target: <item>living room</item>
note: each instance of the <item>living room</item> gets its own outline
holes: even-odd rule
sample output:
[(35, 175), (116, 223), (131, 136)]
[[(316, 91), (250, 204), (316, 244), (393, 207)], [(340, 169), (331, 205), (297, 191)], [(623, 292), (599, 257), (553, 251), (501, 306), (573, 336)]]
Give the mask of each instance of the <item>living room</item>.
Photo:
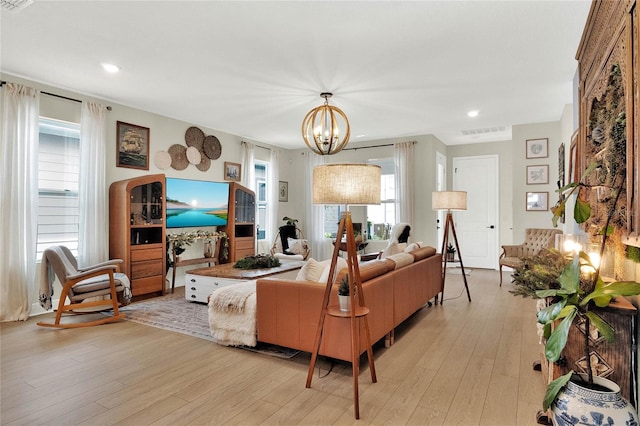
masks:
[[(495, 303), (502, 302), (507, 306), (499, 317), (491, 318), (495, 323), (510, 320), (515, 324), (504, 326), (515, 333), (501, 337), (491, 337), (504, 353), (500, 355), (512, 362), (517, 358), (518, 368), (524, 371), (523, 361), (536, 347), (535, 332), (523, 332), (526, 304), (518, 300), (510, 300), (513, 296), (492, 286), (498, 284), (497, 263), (500, 245), (520, 243), (527, 228), (551, 228), (551, 213), (546, 209), (542, 211), (527, 211), (527, 193), (533, 191), (549, 193), (549, 208), (554, 202), (554, 193), (559, 175), (560, 149), (563, 144), (568, 160), (577, 125), (577, 106), (571, 101), (556, 106), (557, 113), (554, 119), (538, 122), (520, 122), (510, 125), (511, 136), (504, 140), (489, 140), (479, 143), (465, 143), (447, 144), (428, 131), (400, 136), (370, 137), (360, 140), (354, 136), (346, 149), (327, 160), (332, 163), (390, 159), (394, 157), (394, 145), (404, 142), (413, 142), (413, 208), (412, 241), (423, 241), (439, 250), (438, 213), (431, 208), (431, 194), (438, 189), (435, 175), (438, 154), (446, 156), (446, 187), (453, 187), (454, 159), (464, 157), (495, 157), (499, 163), (497, 240), (495, 246), (495, 267), (477, 271), (477, 282), (473, 284), (474, 305), (502, 309)], [(105, 178), (107, 186), (114, 182), (145, 175), (163, 173), (169, 177), (220, 182), (228, 181), (224, 163), (243, 164), (243, 141), (255, 145), (254, 156), (256, 161), (269, 164), (272, 150), (279, 150), (278, 181), (287, 183), (287, 200), (276, 202), (273, 215), (278, 218), (278, 225), (282, 224), (281, 218), (287, 216), (299, 219), (299, 226), (308, 237), (312, 233), (307, 206), (308, 189), (305, 185), (308, 168), (306, 159), (310, 151), (299, 136), (299, 146), (286, 148), (263, 140), (222, 131), (224, 124), (208, 126), (200, 122), (177, 118), (171, 111), (164, 114), (118, 102), (118, 97), (101, 91), (89, 92), (85, 89), (79, 89), (71, 82), (53, 84), (25, 73), (10, 72), (3, 68), (0, 79), (5, 82), (20, 84), (49, 93), (40, 95), (39, 104), (41, 116), (73, 123), (81, 123), (81, 101), (95, 102), (111, 107), (106, 114)], [(117, 344), (111, 360), (96, 356), (112, 368), (117, 368), (119, 353), (123, 351), (135, 353), (135, 358), (147, 358), (157, 364), (150, 368), (158, 379), (137, 369), (131, 377), (120, 375), (112, 382), (98, 380), (104, 388), (100, 396), (92, 396), (97, 403), (82, 404), (86, 413), (77, 417), (88, 424), (117, 422), (168, 423), (208, 423), (204, 407), (195, 409), (198, 414), (184, 419), (176, 418), (170, 407), (182, 407), (174, 412), (185, 413), (185, 400), (191, 408), (196, 406), (199, 396), (195, 390), (200, 386), (210, 399), (204, 398), (210, 404), (214, 390), (202, 379), (198, 379), (196, 370), (182, 368), (175, 360), (168, 361), (162, 368), (164, 357), (171, 357), (169, 350), (177, 352), (186, 344), (189, 352), (176, 357), (184, 362), (194, 361), (192, 355), (212, 354), (208, 347), (200, 343), (191, 344), (182, 337), (175, 338), (131, 323), (114, 330), (111, 326), (79, 331), (63, 332), (74, 343), (67, 348), (58, 340), (63, 333), (47, 333), (52, 330), (37, 330), (37, 336), (27, 337), (26, 332), (15, 333), (10, 341), (12, 345), (19, 345), (20, 339), (27, 339), (29, 348), (41, 346), (55, 352), (73, 348), (73, 357), (83, 360), (94, 357), (94, 352), (107, 347), (113, 339), (127, 339), (127, 344)], [(413, 362), (424, 347), (415, 342), (409, 343), (415, 336), (427, 340), (438, 333), (436, 329), (426, 329), (419, 320), (429, 317), (438, 321), (460, 321), (455, 341), (453, 332), (446, 338), (452, 340), (448, 350), (464, 350), (465, 344), (458, 339), (473, 332), (492, 333), (487, 329), (463, 328), (469, 326), (467, 313), (455, 319), (456, 314), (470, 308), (453, 300), (448, 313), (446, 304), (437, 311), (417, 313), (399, 332), (394, 352), (387, 350), (380, 360), (380, 371), (387, 367), (382, 377), (389, 379), (380, 391), (367, 382), (367, 370), (361, 375), (363, 415), (369, 410), (380, 415), (375, 421), (369, 416), (368, 422), (375, 423), (383, 419), (393, 422), (394, 417), (382, 415), (373, 407), (371, 401), (383, 401), (372, 396), (377, 393), (392, 392), (397, 383), (393, 377), (395, 372), (404, 380), (411, 375), (410, 368), (402, 363)], [(220, 142), (221, 154), (205, 172), (191, 164), (181, 171), (171, 167), (161, 168), (154, 160), (154, 155), (160, 152), (168, 152), (174, 144), (185, 145), (185, 131), (196, 125), (206, 135), (214, 135)], [(311, 408), (304, 419), (297, 419), (294, 423), (324, 423), (324, 416), (331, 411), (331, 400), (341, 407), (339, 415), (330, 417), (337, 422), (348, 422), (350, 414), (350, 367), (337, 364), (338, 378), (328, 376), (337, 386), (331, 389), (331, 382), (318, 382), (325, 393), (318, 413)], [(134, 168), (118, 166), (118, 153), (114, 143), (118, 138), (118, 122), (133, 124), (149, 131), (148, 168), (142, 170)], [(226, 361), (242, 383), (247, 376), (262, 375), (274, 365), (270, 361), (250, 356), (239, 356), (248, 363), (244, 366), (237, 365), (232, 352), (215, 350), (212, 355), (216, 360), (214, 368), (203, 361), (197, 363), (208, 380), (219, 380), (231, 389), (235, 379), (225, 376), (223, 365)], [(285, 404), (276, 397), (266, 403), (280, 406), (311, 403), (292, 395), (302, 390), (299, 374), (308, 359), (293, 361), (293, 368), (277, 360), (273, 373), (269, 373), (257, 388), (284, 391), (288, 396)], [(262, 394), (258, 400), (265, 401), (263, 391), (247, 385), (232, 392), (228, 402), (235, 414), (230, 418), (219, 417), (220, 422), (255, 423), (270, 417), (260, 415), (261, 405), (251, 406), (256, 410), (241, 414), (235, 404), (244, 404), (240, 394), (245, 392)], [(184, 381), (194, 388), (171, 394), (167, 401), (161, 401), (156, 395), (148, 400), (118, 390), (117, 396), (108, 397), (109, 390), (131, 385), (137, 394), (152, 390), (153, 385), (170, 393), (168, 386), (180, 386), (182, 380), (164, 370), (168, 366), (186, 374)], [(549, 165), (546, 183), (532, 187), (527, 180), (526, 168), (543, 160)], [(547, 158), (531, 161), (528, 156), (526, 140), (547, 139)], [(412, 405), (411, 410), (420, 407), (410, 419), (402, 416), (402, 423), (422, 423), (416, 419), (428, 411), (428, 401), (439, 400), (433, 388), (430, 397)], [(515, 339), (516, 333), (519, 344), (524, 335), (534, 338), (534, 343), (522, 343), (523, 354), (514, 355), (507, 350), (509, 339)], [(542, 396), (536, 395), (526, 400), (509, 419), (518, 419), (518, 424), (526, 424), (528, 420), (522, 411), (526, 405), (530, 413), (532, 401)], [(11, 397), (7, 413), (11, 415), (14, 422), (28, 421), (28, 415), (18, 414), (18, 397)], [(447, 282), (453, 294), (462, 288), (461, 276), (448, 276)], [(354, 222), (367, 223), (367, 212), (361, 207), (353, 207)], [(265, 240), (258, 243), (258, 251), (271, 246), (276, 230), (268, 229)], [(32, 302), (32, 313), (38, 313), (39, 307), (37, 302), (39, 283), (35, 284), (29, 297)], [(455, 420), (466, 425), (465, 420), (450, 413), (445, 422), (438, 416), (432, 421), (450, 425)], [(292, 125), (297, 133), (304, 114), (310, 109), (305, 106), (297, 108), (300, 118)], [(202, 255), (202, 248), (197, 243), (185, 255), (195, 257)], [(24, 373), (24, 366), (19, 366), (8, 378), (18, 385), (17, 375)], [(402, 411), (403, 407), (399, 400), (408, 397), (408, 392), (396, 394), (398, 399), (393, 409)], [(178, 268), (178, 287), (184, 286), (184, 275), (186, 268)], [(343, 107), (341, 100), (348, 95), (337, 92), (332, 104)], [(571, 72), (566, 83), (575, 89), (578, 83), (576, 76)], [(98, 413), (119, 411), (121, 417), (100, 417)], [(20, 393), (27, 400), (29, 383), (21, 383)], [(285, 424), (293, 412), (282, 410), (279, 415)], [(78, 384), (80, 388), (85, 387), (91, 378), (85, 373)], [(317, 250), (310, 255), (317, 259), (326, 259), (331, 253), (320, 254)], [(483, 423), (492, 424), (515, 424), (501, 423), (490, 417), (483, 417)], [(309, 96), (309, 102), (314, 105), (322, 103), (316, 94)], [(70, 399), (81, 397), (65, 385), (66, 392)], [(457, 408), (465, 394), (445, 393), (453, 398), (457, 395)], [(45, 379), (53, 388), (56, 378), (54, 373)], [(75, 422), (72, 418), (49, 406), (62, 418)], [(536, 380), (521, 372), (519, 381)], [(474, 369), (466, 367), (469, 359), (464, 358), (464, 371), (468, 374)], [(562, 226), (567, 233), (573, 232), (571, 223)], [(476, 366), (480, 371), (487, 366), (475, 359)], [(127, 405), (126, 398), (133, 398), (138, 406)], [(3, 335), (16, 326), (3, 326)], [(65, 361), (57, 357), (56, 365), (64, 366)], [(11, 391), (3, 384), (3, 397)], [(469, 423), (480, 423), (480, 418), (475, 416)], [(570, 54), (574, 56), (580, 34)], [(46, 358), (33, 358), (36, 363), (45, 362)], [(419, 371), (427, 375), (433, 372), (427, 368)], [(451, 376), (458, 376), (462, 372), (450, 370)], [(541, 392), (541, 385), (537, 384), (531, 387)], [(4, 102), (6, 86), (0, 92)], [(138, 333), (146, 335), (136, 343)], [(35, 322), (31, 319), (28, 323), (33, 330)], [(134, 417), (143, 411), (147, 417)], [(136, 363), (127, 355), (127, 363)], [(422, 359), (422, 364), (436, 361)], [(425, 375), (414, 380), (428, 380)], [(318, 93), (327, 88), (317, 87)], [(81, 348), (87, 344), (86, 354)], [(99, 417), (86, 416), (90, 412)], [(331, 368), (322, 364), (321, 369)], [(158, 345), (153, 339), (165, 344)], [(10, 366), (3, 364), (3, 370)], [(217, 394), (221, 399), (225, 394)]]

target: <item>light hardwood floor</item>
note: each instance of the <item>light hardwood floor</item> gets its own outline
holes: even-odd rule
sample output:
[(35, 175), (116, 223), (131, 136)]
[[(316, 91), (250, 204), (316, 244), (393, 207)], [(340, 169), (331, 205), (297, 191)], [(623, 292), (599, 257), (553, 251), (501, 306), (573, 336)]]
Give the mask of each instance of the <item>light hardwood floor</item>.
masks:
[(56, 330), (36, 326), (36, 318), (20, 323), (2, 323), (1, 328), (1, 425), (8, 425), (205, 425), (301, 424), (306, 425), (352, 424), (429, 425), (534, 425), (544, 391), (540, 373), (532, 370), (532, 364), (539, 356), (540, 348), (536, 334), (534, 301), (511, 295), (508, 273), (502, 288), (498, 286), (499, 276), (497, 271), (473, 270), (468, 279), (473, 302), (467, 302), (460, 275), (448, 274), (444, 305), (423, 308), (396, 330), (395, 344), (388, 349), (379, 343), (374, 346), (378, 383), (372, 384), (364, 355), (360, 380), (360, 421), (353, 418), (351, 369), (349, 363), (337, 363), (329, 374), (329, 360), (321, 359), (310, 389), (304, 388), (310, 355), (304, 353), (287, 360), (218, 345), (207, 341), (126, 321), (84, 329)]

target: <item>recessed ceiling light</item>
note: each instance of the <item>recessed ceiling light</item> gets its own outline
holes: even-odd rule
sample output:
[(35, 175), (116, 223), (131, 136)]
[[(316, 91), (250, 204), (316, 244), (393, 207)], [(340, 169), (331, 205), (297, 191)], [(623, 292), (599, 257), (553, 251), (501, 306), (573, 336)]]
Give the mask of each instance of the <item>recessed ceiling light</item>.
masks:
[(361, 138), (366, 136), (366, 134), (362, 134), (355, 136), (357, 138)]
[(474, 117), (478, 116), (479, 112), (480, 111), (474, 110), (467, 112), (468, 117)]
[(121, 69), (117, 66), (112, 64), (107, 63), (103, 63), (101, 64), (104, 70), (110, 73), (116, 73)]

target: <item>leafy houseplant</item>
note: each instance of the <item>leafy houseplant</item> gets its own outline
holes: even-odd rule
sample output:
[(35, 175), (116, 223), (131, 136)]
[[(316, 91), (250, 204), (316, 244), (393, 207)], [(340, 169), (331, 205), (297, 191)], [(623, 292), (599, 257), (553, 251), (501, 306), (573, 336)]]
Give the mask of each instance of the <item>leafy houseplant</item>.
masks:
[(338, 295), (341, 296), (349, 296), (350, 292), (349, 281), (349, 276), (347, 273), (341, 281), (338, 288)]
[(446, 251), (447, 261), (454, 261), (455, 259), (456, 248), (450, 243), (447, 246)]
[(298, 221), (299, 220), (295, 219), (285, 216), (282, 220), (286, 221), (287, 226), (288, 225), (291, 225), (296, 226), (296, 224)]
[(281, 264), (278, 258), (268, 255), (258, 255), (254, 256), (248, 256), (239, 260), (234, 264), (234, 268), (241, 269), (255, 269), (270, 268), (280, 266)]
[(350, 291), (349, 276), (347, 273), (340, 282), (338, 289), (338, 294), (340, 310), (344, 312), (349, 311), (350, 307)]
[[(614, 338), (614, 329), (596, 313), (592, 308), (608, 306), (612, 299), (619, 296), (630, 296), (640, 294), (640, 284), (630, 281), (622, 281), (605, 283), (600, 276), (600, 265), (595, 263), (588, 254), (581, 252), (565, 265), (556, 281), (550, 281), (550, 288), (535, 291), (536, 297), (551, 300), (550, 305), (538, 312), (538, 322), (544, 326), (546, 340), (545, 357), (551, 362), (557, 362), (567, 343), (569, 331), (575, 320), (584, 319), (585, 323), (584, 344), (588, 387), (593, 387), (593, 372), (591, 362), (591, 343), (589, 336), (593, 325), (610, 343)], [(595, 163), (587, 168), (580, 181), (572, 183), (558, 190), (561, 195), (559, 202), (552, 210), (554, 214), (554, 226), (564, 211), (567, 198), (565, 191), (570, 195), (582, 188), (591, 188), (583, 181), (597, 167)], [(608, 236), (614, 231), (610, 225), (623, 185), (621, 184), (609, 189), (615, 195), (609, 200), (610, 206), (606, 221), (600, 231), (601, 236), (600, 257), (604, 254)], [(573, 377), (575, 372), (571, 371), (549, 383), (543, 402), (543, 407), (546, 411), (555, 400), (558, 394)], [(581, 225), (591, 217), (591, 204), (578, 194), (574, 209), (574, 220)], [(551, 332), (553, 323), (557, 324)]]

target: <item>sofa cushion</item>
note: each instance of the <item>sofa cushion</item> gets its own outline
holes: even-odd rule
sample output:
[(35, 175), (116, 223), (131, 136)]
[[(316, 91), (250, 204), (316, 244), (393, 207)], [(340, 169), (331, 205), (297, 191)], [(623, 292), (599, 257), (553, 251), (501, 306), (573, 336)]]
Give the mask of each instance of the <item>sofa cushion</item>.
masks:
[(398, 269), (404, 266), (411, 265), (414, 261), (414, 256), (408, 253), (399, 253), (391, 255), (387, 258), (392, 261), (395, 262), (395, 269)]
[(319, 262), (312, 258), (310, 258), (303, 266), (298, 273), (296, 277), (296, 281), (313, 281), (320, 282), (320, 278), (327, 264), (325, 263), (328, 261)]
[(436, 249), (432, 247), (426, 246), (425, 247), (421, 247), (410, 252), (410, 254), (414, 257), (416, 261), (427, 258), (432, 256), (436, 254)]

